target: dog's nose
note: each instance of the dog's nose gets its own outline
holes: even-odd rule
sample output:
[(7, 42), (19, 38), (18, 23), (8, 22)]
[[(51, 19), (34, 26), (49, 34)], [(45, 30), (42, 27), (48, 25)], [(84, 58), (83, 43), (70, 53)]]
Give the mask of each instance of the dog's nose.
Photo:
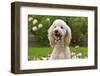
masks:
[(59, 30), (55, 30), (55, 33), (59, 32), (57, 31)]

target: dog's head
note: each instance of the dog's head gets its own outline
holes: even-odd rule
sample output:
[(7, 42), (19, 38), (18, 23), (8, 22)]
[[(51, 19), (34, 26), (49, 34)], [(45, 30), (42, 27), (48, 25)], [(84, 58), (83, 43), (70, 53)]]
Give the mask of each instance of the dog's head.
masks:
[(69, 26), (62, 20), (60, 19), (56, 19), (58, 20), (55, 20), (51, 26), (48, 31), (48, 36), (50, 43), (51, 47), (54, 47), (56, 43), (56, 42), (61, 41), (59, 42), (63, 43), (64, 46), (68, 46), (70, 42), (71, 38), (71, 30)]

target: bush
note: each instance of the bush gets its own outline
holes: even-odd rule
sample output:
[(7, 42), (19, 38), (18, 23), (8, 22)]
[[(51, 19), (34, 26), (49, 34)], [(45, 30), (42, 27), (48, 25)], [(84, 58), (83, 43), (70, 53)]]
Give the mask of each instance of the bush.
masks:
[(72, 46), (74, 44), (79, 44), (83, 46), (82, 42), (85, 41), (84, 43), (86, 43), (83, 45), (87, 45), (87, 30), (88, 28), (87, 23), (88, 25), (87, 17), (75, 17), (65, 16), (67, 17), (63, 16), (48, 16), (34, 15), (29, 15), (28, 18), (29, 19), (28, 24), (28, 32), (29, 36), (32, 35), (34, 36), (34, 38), (37, 42), (38, 43), (42, 45), (40, 46), (48, 46), (49, 40), (48, 42), (48, 37), (47, 36), (48, 32), (47, 32), (49, 28), (53, 22), (54, 20), (58, 19), (62, 19), (63, 20), (68, 24), (72, 31), (72, 44), (71, 42)]

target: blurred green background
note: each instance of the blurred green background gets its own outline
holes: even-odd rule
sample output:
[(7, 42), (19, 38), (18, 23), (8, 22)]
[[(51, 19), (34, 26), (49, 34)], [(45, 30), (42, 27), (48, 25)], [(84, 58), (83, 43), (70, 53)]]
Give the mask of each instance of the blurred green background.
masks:
[(88, 54), (87, 46), (89, 45), (87, 45), (88, 39), (88, 18), (86, 17), (82, 17), (66, 16), (52, 16), (36, 15), (28, 15), (28, 60), (42, 60), (42, 57), (48, 57), (48, 55), (52, 52), (52, 48), (50, 47), (47, 35), (48, 35), (48, 32), (47, 32), (49, 28), (53, 22), (53, 21), (57, 19), (61, 19), (65, 21), (69, 26), (71, 28), (72, 34), (72, 38), (70, 46), (71, 46), (71, 50), (72, 54), (75, 53), (75, 54), (77, 53), (81, 53), (80, 55), (82, 56), (79, 58), (86, 58)]

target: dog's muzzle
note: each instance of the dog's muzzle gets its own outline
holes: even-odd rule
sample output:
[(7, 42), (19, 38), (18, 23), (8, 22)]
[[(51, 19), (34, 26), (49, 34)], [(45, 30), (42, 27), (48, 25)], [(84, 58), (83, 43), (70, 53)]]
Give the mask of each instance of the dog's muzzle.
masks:
[(57, 40), (61, 40), (62, 34), (61, 36), (61, 32), (60, 34), (58, 30), (55, 30), (55, 35), (57, 39), (55, 40), (59, 41)]

